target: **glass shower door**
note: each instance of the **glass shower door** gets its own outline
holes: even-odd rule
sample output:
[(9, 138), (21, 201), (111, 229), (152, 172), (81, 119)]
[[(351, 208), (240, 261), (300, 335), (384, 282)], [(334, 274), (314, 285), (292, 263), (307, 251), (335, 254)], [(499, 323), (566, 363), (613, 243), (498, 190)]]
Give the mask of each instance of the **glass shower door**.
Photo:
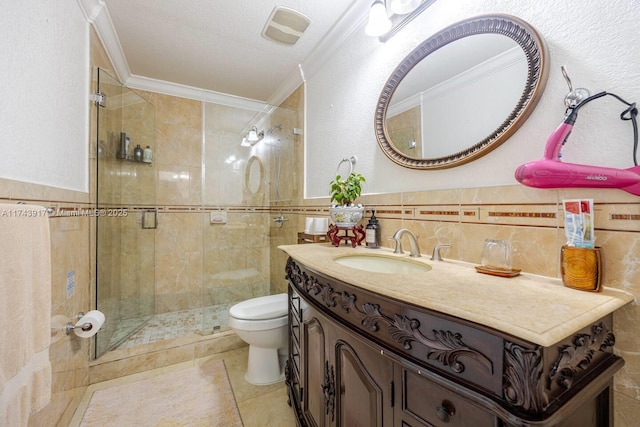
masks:
[(96, 337), (95, 354), (96, 358), (119, 345), (145, 324), (155, 312), (155, 230), (156, 221), (155, 164), (135, 161), (134, 149), (137, 145), (154, 147), (155, 129), (155, 113), (154, 106), (104, 71), (98, 68), (98, 90), (102, 95), (102, 105), (97, 110), (96, 233), (96, 307), (105, 314), (105, 325)]

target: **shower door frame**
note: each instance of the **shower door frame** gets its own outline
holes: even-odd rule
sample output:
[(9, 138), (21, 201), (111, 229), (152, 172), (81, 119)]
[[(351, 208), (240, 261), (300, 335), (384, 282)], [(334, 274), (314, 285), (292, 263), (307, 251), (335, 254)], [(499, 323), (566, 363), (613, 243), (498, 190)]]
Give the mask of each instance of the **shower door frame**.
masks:
[(96, 72), (98, 96), (102, 104), (96, 108), (95, 233), (95, 300), (96, 308), (105, 313), (106, 321), (100, 333), (95, 336), (93, 357), (97, 358), (116, 347), (143, 326), (155, 312), (155, 227), (145, 227), (143, 218), (148, 211), (156, 212), (155, 165), (119, 158), (120, 144), (120, 132), (126, 132), (131, 138), (130, 154), (136, 144), (155, 146), (155, 110), (153, 105), (105, 71), (98, 68)]

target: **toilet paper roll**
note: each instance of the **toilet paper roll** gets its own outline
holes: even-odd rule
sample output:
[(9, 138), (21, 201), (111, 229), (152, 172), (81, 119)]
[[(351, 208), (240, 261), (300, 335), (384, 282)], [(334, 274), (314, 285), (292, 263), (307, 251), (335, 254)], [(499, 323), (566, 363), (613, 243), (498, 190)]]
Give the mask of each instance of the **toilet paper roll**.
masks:
[(307, 217), (306, 216), (305, 221), (304, 233), (311, 233), (312, 231), (312, 229), (314, 218), (311, 217)]
[(323, 234), (327, 232), (328, 230), (328, 218), (313, 218), (313, 222), (312, 224), (310, 233), (315, 234)]
[[(92, 310), (85, 314), (75, 325), (74, 333), (79, 337), (83, 338), (87, 338), (91, 337), (96, 334), (104, 323), (105, 317), (103, 313), (97, 310)], [(87, 330), (82, 329), (84, 324), (90, 324), (91, 327)]]

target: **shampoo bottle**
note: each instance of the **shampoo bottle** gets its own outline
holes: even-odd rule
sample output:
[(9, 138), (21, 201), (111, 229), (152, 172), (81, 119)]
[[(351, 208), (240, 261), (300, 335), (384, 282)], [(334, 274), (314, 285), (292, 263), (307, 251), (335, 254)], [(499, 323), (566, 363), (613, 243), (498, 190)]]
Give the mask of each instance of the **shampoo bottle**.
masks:
[(380, 248), (381, 228), (375, 215), (375, 211), (372, 211), (372, 215), (366, 227), (366, 233), (365, 238), (367, 248)]
[(124, 132), (120, 132), (120, 147), (116, 155), (117, 159), (126, 159), (128, 150), (129, 138)]
[(139, 144), (135, 147), (134, 152), (134, 161), (138, 162), (142, 162), (143, 158), (143, 151), (140, 145)]

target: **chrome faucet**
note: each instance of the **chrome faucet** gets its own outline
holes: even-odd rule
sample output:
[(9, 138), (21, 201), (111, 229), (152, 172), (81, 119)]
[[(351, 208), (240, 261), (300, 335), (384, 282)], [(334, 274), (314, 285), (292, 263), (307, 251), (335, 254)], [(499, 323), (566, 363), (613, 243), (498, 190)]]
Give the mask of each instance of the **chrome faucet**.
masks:
[(410, 257), (419, 257), (421, 256), (417, 238), (410, 230), (406, 229), (399, 229), (395, 233), (391, 239), (396, 242), (394, 253), (399, 254), (403, 254), (401, 239), (402, 239), (403, 235), (407, 234), (409, 238), (410, 248)]
[(450, 248), (452, 244), (436, 244), (433, 250), (433, 254), (432, 255), (431, 260), (436, 261), (442, 261), (442, 256), (441, 258), (440, 250), (443, 248)]

